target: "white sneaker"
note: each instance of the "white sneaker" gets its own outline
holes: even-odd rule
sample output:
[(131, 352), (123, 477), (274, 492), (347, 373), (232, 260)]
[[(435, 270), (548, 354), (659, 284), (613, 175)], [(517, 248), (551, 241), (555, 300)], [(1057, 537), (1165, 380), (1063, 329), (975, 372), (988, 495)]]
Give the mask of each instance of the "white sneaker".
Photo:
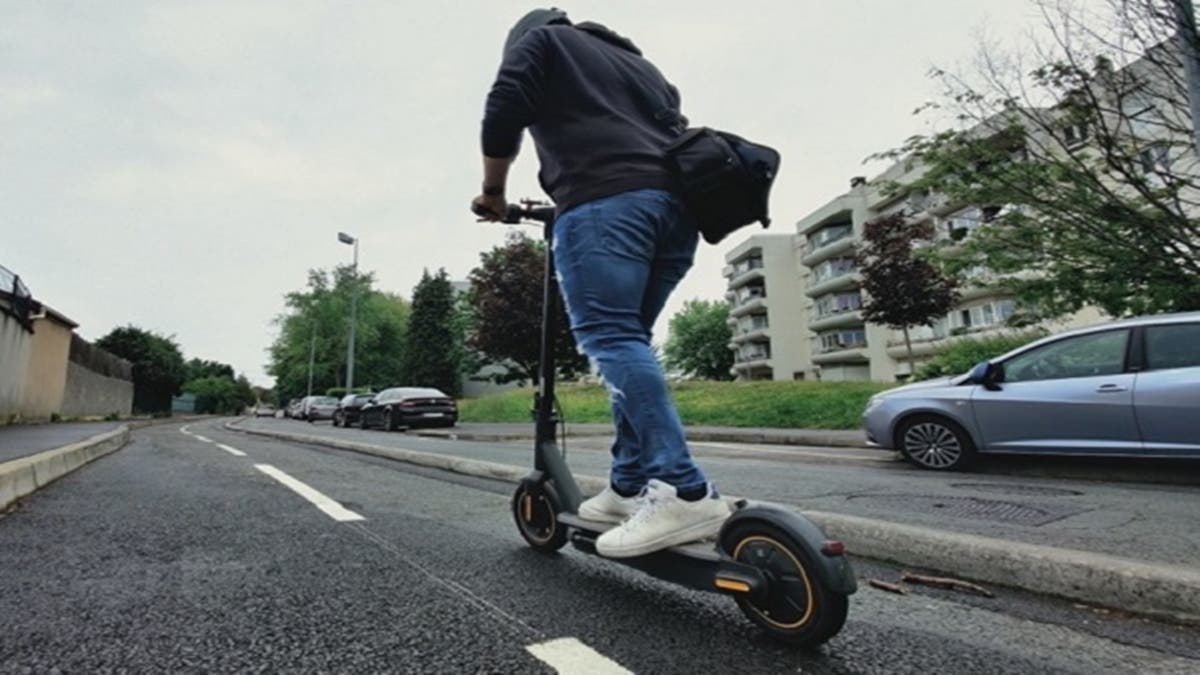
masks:
[(600, 535), (596, 541), (597, 553), (607, 557), (618, 558), (639, 556), (673, 546), (714, 536), (730, 513), (728, 505), (709, 486), (709, 496), (697, 501), (686, 501), (678, 497), (676, 489), (667, 483), (651, 479), (638, 499), (640, 503), (637, 511), (624, 523)]
[(637, 510), (638, 504), (637, 497), (623, 497), (614, 491), (611, 486), (606, 486), (602, 492), (582, 502), (578, 510), (579, 517), (590, 521), (612, 523), (620, 523), (629, 517)]

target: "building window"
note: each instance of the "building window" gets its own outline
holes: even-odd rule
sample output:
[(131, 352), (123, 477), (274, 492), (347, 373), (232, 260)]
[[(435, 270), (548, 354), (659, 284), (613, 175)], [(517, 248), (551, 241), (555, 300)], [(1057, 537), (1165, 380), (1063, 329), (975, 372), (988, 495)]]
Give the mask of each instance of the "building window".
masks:
[(861, 308), (862, 302), (860, 290), (828, 294), (817, 299), (815, 307), (817, 318), (822, 318), (836, 314), (855, 311)]
[(1156, 143), (1146, 147), (1139, 153), (1139, 157), (1143, 174), (1148, 175), (1156, 175), (1160, 173), (1166, 173), (1169, 169), (1169, 164), (1168, 149), (1166, 145), (1161, 143)]
[(814, 268), (813, 277), (813, 283), (819, 283), (848, 274), (858, 271), (854, 257), (840, 257), (823, 262)]
[(818, 336), (818, 349), (822, 353), (866, 347), (865, 329), (857, 328), (823, 333)]
[(850, 236), (853, 232), (853, 228), (851, 224), (840, 224), (823, 228), (809, 235), (806, 247), (806, 252), (810, 253), (827, 245)]
[(1063, 137), (1067, 146), (1072, 148), (1080, 145), (1086, 142), (1089, 130), (1086, 122), (1079, 122), (1066, 125), (1063, 129)]

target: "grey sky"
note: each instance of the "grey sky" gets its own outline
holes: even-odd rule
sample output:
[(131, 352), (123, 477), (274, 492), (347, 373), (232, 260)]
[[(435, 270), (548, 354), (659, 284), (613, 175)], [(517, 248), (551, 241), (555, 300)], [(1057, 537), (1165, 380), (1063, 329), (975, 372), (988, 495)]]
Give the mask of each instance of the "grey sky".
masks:
[[(381, 287), (409, 296), (424, 267), (445, 267), (453, 278), (464, 278), (482, 251), (502, 242), (504, 229), (476, 223), (466, 209), (480, 182), (478, 128), (483, 100), (510, 23), (535, 4), (508, 0), (446, 2), (27, 2), (0, 0), (0, 262), (23, 276), (37, 297), (81, 323), (80, 333), (91, 339), (127, 322), (175, 336), (188, 355), (229, 362), (260, 385), (270, 382), (262, 370), (284, 292), (303, 287), (307, 269), (349, 262), (351, 250), (335, 240), (339, 229), (362, 238), (361, 265), (375, 272)], [(1025, 0), (779, 0), (636, 2), (562, 1), (572, 18), (598, 20), (633, 38), (682, 91), (685, 113), (696, 123), (726, 128), (779, 147), (784, 159), (772, 206), (775, 233), (790, 232), (796, 219), (845, 190), (849, 176), (872, 172), (860, 161), (923, 128), (911, 110), (934, 93), (927, 69), (971, 59), (980, 27), (1001, 38), (1013, 39), (1039, 19)], [(657, 337), (664, 338), (667, 318), (688, 298), (722, 296), (722, 255), (739, 237), (721, 247), (702, 246), (696, 265), (665, 311)], [(539, 195), (531, 151), (514, 166), (510, 196)]]

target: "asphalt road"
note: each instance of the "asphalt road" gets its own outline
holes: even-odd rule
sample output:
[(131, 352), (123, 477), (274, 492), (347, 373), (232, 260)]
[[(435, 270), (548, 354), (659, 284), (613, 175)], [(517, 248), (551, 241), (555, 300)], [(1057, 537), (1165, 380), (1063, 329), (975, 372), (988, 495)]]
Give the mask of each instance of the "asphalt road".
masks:
[(46, 450), (77, 442), (117, 428), (121, 422), (97, 422), (95, 423), (72, 423), (45, 425), (19, 425), (0, 427), (0, 462), (8, 461)]
[[(985, 536), (1166, 563), (1192, 565), (1200, 558), (1200, 538), (1196, 533), (1196, 514), (1200, 512), (1200, 487), (1054, 478), (1006, 473), (938, 473), (918, 469), (877, 450), (837, 448), (802, 448), (724, 443), (690, 443), (693, 452), (708, 475), (726, 493), (779, 502), (807, 509), (842, 513)], [(419, 438), (412, 434), (335, 428), (327, 423), (308, 424), (285, 419), (260, 419), (243, 421), (244, 428), (284, 431), (360, 441), (377, 445), (448, 454), (525, 467), (531, 460), (530, 442), (488, 443)], [(568, 441), (568, 457), (573, 469), (585, 475), (606, 476), (609, 464), (608, 439), (587, 436)]]
[[(725, 598), (683, 590), (575, 551), (547, 558), (526, 549), (510, 522), (507, 484), (446, 474), (367, 456), (248, 437), (204, 421), (185, 434), (173, 425), (136, 431), (131, 445), (47, 487), (0, 520), (0, 672), (546, 672), (568, 653), (640, 673), (728, 672), (749, 673), (1190, 673), (1200, 671), (1200, 641), (1194, 632), (1007, 591), (992, 600), (933, 590), (899, 596), (864, 587), (852, 600), (850, 620), (842, 633), (816, 653), (795, 652), (764, 639)], [(898, 570), (855, 561), (861, 577), (896, 578)], [(306, 497), (282, 482), (303, 482)], [(588, 672), (577, 664), (560, 672)]]

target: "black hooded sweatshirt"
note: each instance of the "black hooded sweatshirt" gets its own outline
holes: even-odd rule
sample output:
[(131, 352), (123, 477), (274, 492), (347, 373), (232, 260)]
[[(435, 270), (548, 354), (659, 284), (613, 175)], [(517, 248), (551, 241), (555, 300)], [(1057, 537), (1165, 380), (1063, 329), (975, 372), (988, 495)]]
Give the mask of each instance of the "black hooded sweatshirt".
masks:
[(508, 158), (517, 154), (523, 129), (530, 128), (542, 166), (538, 178), (560, 212), (585, 202), (631, 190), (650, 188), (671, 190), (673, 183), (665, 163), (663, 148), (677, 135), (655, 117), (679, 113), (679, 93), (631, 42), (595, 22), (573, 25), (550, 25), (532, 29), (505, 53), (496, 81), (487, 98), (482, 133), (482, 150), (487, 157)]

